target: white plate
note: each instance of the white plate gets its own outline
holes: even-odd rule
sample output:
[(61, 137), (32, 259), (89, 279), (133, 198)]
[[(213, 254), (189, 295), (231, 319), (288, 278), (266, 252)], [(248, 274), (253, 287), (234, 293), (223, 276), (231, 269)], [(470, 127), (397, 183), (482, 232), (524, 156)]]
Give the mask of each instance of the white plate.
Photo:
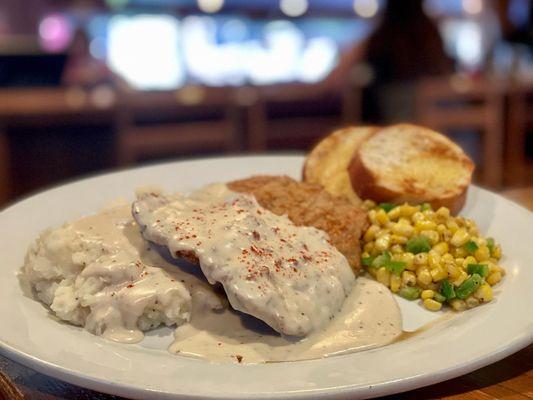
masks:
[[(378, 349), (320, 360), (258, 365), (225, 365), (174, 356), (166, 352), (165, 347), (171, 340), (171, 330), (160, 330), (137, 345), (117, 344), (92, 335), (78, 328), (57, 322), (48, 316), (44, 306), (22, 294), (16, 275), (28, 245), (41, 230), (93, 212), (118, 197), (132, 198), (135, 187), (150, 184), (159, 185), (169, 191), (188, 191), (214, 181), (224, 181), (254, 174), (286, 174), (299, 178), (303, 159), (298, 156), (264, 156), (209, 159), (165, 164), (113, 173), (79, 181), (32, 196), (0, 212), (1, 241), (0, 246), (2, 277), (0, 284), (0, 353), (45, 374), (88, 388), (133, 398), (154, 399), (171, 399), (188, 397), (209, 398), (315, 398), (373, 397), (403, 391), (438, 382), (466, 373), (498, 360), (526, 346), (533, 341), (533, 252), (531, 248), (533, 236), (533, 218), (532, 213), (490, 192), (472, 187), (463, 214), (476, 220), (482, 233), (493, 236), (502, 244), (505, 256), (503, 264), (509, 272), (496, 292), (496, 299), (488, 305), (456, 315), (412, 338)], [(400, 301), (406, 327), (413, 328), (436, 316), (413, 303)]]

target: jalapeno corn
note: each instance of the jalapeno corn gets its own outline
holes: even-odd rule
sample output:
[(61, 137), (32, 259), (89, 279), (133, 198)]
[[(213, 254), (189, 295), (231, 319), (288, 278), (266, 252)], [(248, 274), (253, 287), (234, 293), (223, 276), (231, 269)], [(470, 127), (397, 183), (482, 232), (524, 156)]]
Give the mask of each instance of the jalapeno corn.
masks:
[(434, 210), (427, 204), (417, 206), (406, 204), (396, 206), (390, 203), (378, 204), (368, 200), (362, 205), (367, 209), (370, 225), (362, 238), (362, 264), (368, 273), (399, 295), (410, 300), (419, 299), (426, 309), (436, 311), (447, 305), (458, 312), (491, 301), (493, 297), (492, 287), (500, 282), (505, 274), (505, 269), (500, 266), (501, 248), (492, 238), (485, 238), (481, 236), (474, 221), (460, 217), (453, 217), (445, 206)]

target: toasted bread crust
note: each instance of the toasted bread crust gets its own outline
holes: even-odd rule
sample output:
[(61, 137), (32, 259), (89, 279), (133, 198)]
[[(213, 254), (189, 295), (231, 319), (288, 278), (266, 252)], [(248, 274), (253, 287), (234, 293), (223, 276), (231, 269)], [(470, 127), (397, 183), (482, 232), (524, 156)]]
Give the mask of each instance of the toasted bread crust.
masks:
[[(471, 160), (452, 142), (447, 139), (443, 140), (440, 134), (420, 127), (406, 124), (400, 124), (386, 129), (398, 129), (407, 130), (412, 129), (423, 130), (429, 141), (438, 137), (431, 149), (431, 154), (425, 154), (425, 157), (446, 158), (451, 159), (457, 164), (457, 168), (463, 169), (464, 175), (469, 177), (466, 184), (457, 184), (437, 195), (428, 188), (420, 189), (415, 183), (416, 177), (402, 176), (403, 171), (397, 174), (403, 178), (398, 179), (394, 176), (385, 176), (381, 170), (376, 170), (365, 163), (364, 151), (366, 151), (365, 146), (361, 145), (354, 155), (348, 167), (352, 187), (359, 196), (364, 199), (371, 199), (378, 202), (385, 202), (400, 203), (404, 202), (415, 203), (429, 202), (434, 209), (443, 206), (449, 208), (451, 212), (455, 214), (459, 212), (465, 203), (468, 187), (474, 166)], [(369, 140), (382, 131), (376, 131), (365, 140)], [(394, 186), (400, 187), (395, 191)], [(395, 185), (389, 184), (394, 181)]]
[(350, 160), (360, 144), (369, 135), (379, 128), (371, 126), (364, 127), (349, 127), (337, 130), (322, 139), (311, 151), (306, 158), (302, 173), (303, 180), (310, 183), (322, 185), (328, 192), (335, 196), (344, 196), (356, 204), (362, 202), (352, 189), (347, 170)]
[(388, 202), (398, 204), (406, 202), (411, 204), (430, 203), (433, 209), (437, 209), (441, 207), (445, 207), (449, 208), (452, 214), (458, 214), (465, 204), (467, 196), (468, 186), (463, 187), (462, 191), (455, 195), (447, 197), (437, 198), (430, 198), (422, 199), (418, 197), (392, 191), (384, 187), (375, 184), (376, 180), (371, 171), (366, 168), (358, 158), (354, 158), (349, 167), (350, 177), (356, 177), (352, 181), (352, 185), (357, 188), (356, 192), (362, 199), (370, 199), (377, 202)]

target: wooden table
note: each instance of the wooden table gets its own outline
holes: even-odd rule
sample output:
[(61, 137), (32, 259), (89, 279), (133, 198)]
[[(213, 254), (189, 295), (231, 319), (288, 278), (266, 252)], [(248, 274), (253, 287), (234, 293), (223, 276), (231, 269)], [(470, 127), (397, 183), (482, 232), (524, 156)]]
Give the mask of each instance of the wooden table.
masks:
[[(495, 399), (518, 400), (533, 399), (533, 344), (528, 347), (496, 363), (460, 377), (434, 385), (397, 395), (389, 396), (382, 399), (411, 399), (486, 400)], [(5, 358), (0, 355), (0, 371), (8, 376), (27, 399), (44, 400), (86, 399), (97, 400), (110, 400), (121, 399), (118, 397), (99, 393), (68, 384), (41, 374)], [(533, 211), (533, 187), (504, 192), (503, 195), (521, 203)], [(11, 400), (3, 395), (0, 386), (0, 400)]]

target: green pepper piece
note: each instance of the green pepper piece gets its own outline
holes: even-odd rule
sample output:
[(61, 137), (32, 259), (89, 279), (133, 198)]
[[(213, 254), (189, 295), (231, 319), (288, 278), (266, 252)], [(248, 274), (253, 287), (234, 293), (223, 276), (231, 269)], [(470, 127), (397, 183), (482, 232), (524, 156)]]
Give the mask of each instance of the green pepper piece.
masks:
[(468, 274), (473, 275), (473, 274), (477, 274), (481, 276), (482, 277), (487, 277), (489, 272), (489, 268), (487, 265), (483, 264), (468, 264), (467, 269)]
[(448, 280), (444, 280), (441, 284), (441, 294), (447, 299), (445, 300), (450, 300), (456, 297), (456, 294), (453, 286)]
[(385, 251), (380, 255), (375, 258), (372, 263), (372, 267), (375, 268), (379, 268), (387, 265), (391, 260), (391, 256), (389, 252)]
[(424, 252), (427, 252), (432, 249), (428, 238), (425, 236), (419, 235), (421, 236), (414, 236), (407, 241), (406, 246), (406, 250), (411, 253), (416, 254)]
[(493, 238), (490, 237), (486, 239), (486, 243), (488, 248), (489, 248), (491, 254), (493, 253), (495, 246), (495, 242)]
[(474, 274), (463, 282), (456, 290), (456, 294), (459, 299), (465, 299), (475, 291), (480, 286), (483, 281), (482, 277), (478, 274)]
[(466, 250), (470, 253), (471, 253), (475, 252), (478, 248), (478, 247), (476, 243), (472, 241), (468, 241), (464, 246)]
[(402, 287), (398, 293), (400, 296), (408, 300), (414, 300), (420, 297), (420, 291), (418, 288), (414, 287)]
[(371, 267), (373, 262), (375, 258), (375, 257), (370, 256), (368, 257), (363, 257), (361, 260), (361, 264), (366, 267)]
[(385, 263), (385, 268), (390, 272), (396, 275), (401, 275), (401, 274), (404, 270), (406, 266), (406, 263), (401, 261), (391, 261), (386, 264)]
[(433, 298), (436, 301), (441, 302), (439, 303), (444, 303), (446, 301), (446, 297), (439, 293), (435, 292)]
[(421, 211), (424, 211), (431, 210), (431, 205), (428, 203), (423, 203), (421, 206)]
[(397, 207), (397, 205), (390, 203), (380, 203), (378, 206), (378, 207), (383, 209), (384, 211), (388, 213), (388, 212)]

